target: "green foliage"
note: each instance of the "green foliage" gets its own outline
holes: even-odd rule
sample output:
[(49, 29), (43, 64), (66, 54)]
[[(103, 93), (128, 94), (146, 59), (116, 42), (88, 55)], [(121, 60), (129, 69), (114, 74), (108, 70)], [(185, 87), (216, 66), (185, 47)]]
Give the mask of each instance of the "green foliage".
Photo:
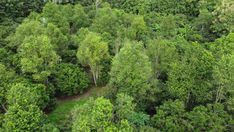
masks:
[(115, 1), (111, 1), (113, 6), (116, 7), (120, 8), (124, 10), (129, 13), (139, 14), (143, 14), (147, 12), (149, 10), (149, 6), (150, 2), (146, 0), (119, 0)]
[(81, 93), (88, 88), (89, 84), (89, 79), (86, 73), (80, 69), (77, 65), (62, 63), (57, 66), (57, 68), (55, 68), (54, 77), (54, 84), (56, 88), (62, 96), (63, 95), (74, 95), (80, 93)]
[(224, 34), (230, 33), (234, 31), (234, 25), (233, 27), (234, 19), (234, 2), (231, 0), (219, 0), (216, 5), (215, 10), (212, 12), (215, 17), (215, 20), (212, 22), (214, 23), (213, 26), (215, 32), (220, 36), (222, 36)]
[(212, 78), (212, 73), (214, 61), (214, 58), (212, 54), (197, 43), (194, 43), (190, 45), (185, 45), (181, 44), (181, 45), (184, 50), (184, 54), (181, 55), (183, 56), (180, 61), (172, 64), (172, 68), (170, 72), (169, 73), (169, 79), (167, 83), (169, 93), (175, 98), (177, 98), (184, 101), (187, 105), (192, 105), (195, 103), (200, 103), (210, 101), (212, 98), (212, 90), (211, 92), (212, 86), (211, 82)]
[(11, 35), (8, 39), (10, 41), (10, 45), (8, 45), (12, 48), (18, 48), (24, 42), (25, 38), (28, 38), (28, 36), (39, 36), (44, 35), (48, 37), (50, 39), (51, 43), (56, 50), (61, 54), (62, 51), (66, 48), (65, 43), (66, 45), (67, 38), (61, 31), (57, 26), (51, 23), (44, 22), (43, 20), (34, 20), (26, 19), (21, 25), (17, 27), (15, 34)]
[(28, 16), (30, 12), (35, 11), (41, 11), (42, 8), (45, 2), (46, 1), (40, 0), (8, 0), (3, 0), (0, 2), (0, 6), (2, 7), (0, 11), (0, 15), (2, 16), (0, 20), (1, 21), (2, 19), (6, 17), (7, 18), (14, 19), (12, 20), (18, 21), (22, 20), (23, 17), (27, 17)]
[(126, 42), (124, 46), (120, 51), (120, 53), (115, 56), (112, 63), (112, 67), (110, 75), (111, 77), (110, 82), (110, 86), (116, 89), (118, 93), (125, 93), (131, 96), (138, 102), (142, 100), (147, 95), (147, 91), (150, 88), (149, 81), (151, 77), (151, 64), (148, 57), (145, 53), (141, 43), (133, 42)]
[(60, 132), (59, 129), (52, 124), (45, 124), (42, 128), (42, 132)]
[(227, 121), (229, 120), (229, 116), (228, 115), (223, 109), (224, 109), (222, 105), (220, 104), (216, 104), (212, 105), (208, 105), (208, 107), (207, 108), (203, 106), (199, 106), (194, 108), (188, 115), (188, 119), (192, 127), (192, 131), (227, 131), (224, 129), (226, 129), (225, 125), (227, 125)]
[(214, 68), (214, 72), (213, 70), (214, 76), (215, 84), (217, 88), (216, 93), (216, 98), (215, 102), (220, 102), (225, 99), (226, 99), (231, 96), (231, 98), (234, 94), (233, 89), (234, 83), (233, 85), (234, 75), (234, 66), (233, 68), (234, 62), (234, 55), (223, 55), (221, 59), (221, 60), (218, 61), (216, 66)]
[(49, 2), (50, 3), (47, 3), (43, 9), (42, 18), (44, 18), (45, 21), (49, 23), (53, 23), (55, 25), (59, 27), (63, 34), (75, 33), (78, 29), (87, 25), (88, 25), (88, 18), (84, 11), (83, 7), (82, 6), (78, 4), (73, 6), (74, 5), (61, 5)]
[(49, 100), (49, 98), (46, 92), (46, 88), (44, 85), (40, 84), (36, 84), (20, 83), (15, 83), (17, 84), (13, 84), (10, 89), (7, 93), (7, 102), (9, 106), (15, 105), (16, 104), (22, 107), (22, 108), (26, 107), (30, 105), (33, 105), (38, 106), (43, 109), (46, 107)]
[(171, 41), (163, 39), (154, 39), (156, 40), (151, 40), (147, 45), (147, 53), (152, 63), (153, 74), (155, 79), (159, 79), (165, 82), (167, 80), (168, 72), (169, 72), (171, 67), (170, 67), (173, 62), (174, 64), (177, 60), (178, 62), (178, 53), (177, 53), (175, 44)]
[(145, 114), (141, 112), (132, 112), (131, 114), (130, 112), (130, 116), (129, 114), (127, 118), (129, 122), (130, 123), (136, 127), (137, 128), (147, 125), (150, 119), (149, 115)]
[(220, 58), (224, 55), (233, 54), (234, 52), (233, 53), (234, 47), (234, 33), (230, 33), (229, 35), (221, 37), (222, 38), (216, 39), (216, 41), (210, 44), (209, 47), (209, 48), (213, 53), (216, 59), (220, 60)]
[(73, 131), (121, 131), (119, 132), (129, 131), (129, 132), (133, 131), (133, 129), (130, 125), (128, 121), (126, 119), (122, 119), (118, 121), (114, 122), (114, 108), (110, 101), (111, 100), (106, 99), (102, 97), (100, 97), (96, 99), (95, 100), (91, 99), (83, 105), (75, 107), (75, 108), (72, 113), (74, 121), (73, 123), (72, 130)]
[[(151, 132), (164, 131), (232, 131), (234, 124), (234, 92), (233, 87), (234, 83), (234, 35), (233, 31), (234, 15), (234, 5), (233, 0), (33, 0), (0, 0), (0, 8), (0, 104), (0, 131), (97, 131), (118, 131), (122, 132), (143, 131)], [(80, 96), (89, 86), (88, 70), (90, 70), (95, 84), (105, 86), (108, 81), (110, 86), (100, 93), (98, 87)], [(49, 123), (45, 118), (41, 110), (46, 113), (51, 112), (56, 95), (69, 95), (79, 94), (79, 96), (59, 99), (57, 108), (49, 116)], [(106, 95), (113, 100), (102, 98), (87, 100), (89, 96)], [(74, 111), (70, 113), (76, 104)]]
[(59, 57), (54, 50), (54, 48), (50, 40), (47, 36), (41, 35), (43, 36), (30, 36), (25, 39), (19, 49), (19, 53), (20, 59), (21, 69), (23, 73), (28, 73), (32, 75), (33, 79), (34, 79), (37, 81), (46, 81), (47, 77), (50, 76), (52, 70), (58, 62), (59, 61)]
[(185, 131), (186, 123), (183, 118), (184, 117), (185, 109), (184, 103), (178, 100), (174, 101), (170, 101), (172, 100), (165, 102), (165, 103), (157, 108), (156, 107), (157, 114), (153, 116), (152, 121), (153, 121), (153, 125), (157, 128), (164, 131)]
[(90, 69), (93, 76), (93, 78), (95, 85), (97, 85), (97, 81), (99, 78), (101, 69), (103, 68), (101, 64), (101, 62), (109, 57), (108, 47), (107, 43), (103, 41), (101, 37), (96, 33), (92, 32), (88, 32), (85, 37), (80, 44), (80, 46), (77, 53), (77, 57), (83, 66), (88, 66)]
[(0, 131), (3, 131), (3, 127), (4, 115), (2, 114), (0, 114)]
[(98, 98), (95, 100), (91, 100), (87, 103), (82, 106), (78, 106), (75, 110), (73, 114), (74, 122), (72, 127), (72, 131), (89, 131), (93, 130), (102, 131), (106, 130), (110, 125), (111, 127), (111, 122), (113, 111), (113, 106), (110, 101), (101, 97), (102, 98)]
[(198, 13), (198, 0), (152, 0), (151, 3), (151, 11), (153, 11), (168, 14), (185, 14), (189, 16), (196, 16)]
[(112, 9), (108, 6), (106, 7), (100, 8), (95, 16), (95, 17), (91, 26), (90, 30), (100, 33), (105, 41), (109, 43), (108, 44), (110, 48), (110, 53), (114, 54), (118, 52), (120, 44), (123, 38), (120, 37), (122, 37), (124, 33), (120, 31), (124, 31), (123, 27), (125, 26), (123, 20), (124, 22), (124, 17), (125, 13), (122, 11), (116, 9)]
[(1, 63), (0, 64), (0, 81), (1, 79), (0, 84), (0, 106), (1, 104), (0, 109), (0, 113), (2, 109), (5, 111), (6, 111), (6, 99), (7, 91), (10, 89), (9, 86), (10, 83), (13, 82), (15, 74), (13, 71), (7, 69), (7, 67)]
[(133, 98), (125, 94), (121, 93), (117, 95), (116, 103), (115, 108), (116, 113), (115, 111), (115, 113), (118, 119), (118, 120), (127, 119), (129, 115), (133, 113), (135, 109), (135, 104), (133, 102)]
[(43, 122), (43, 114), (37, 106), (31, 104), (25, 107), (21, 106), (17, 104), (13, 104), (15, 105), (10, 106), (6, 114), (5, 113), (4, 123), (4, 127), (6, 132), (15, 131), (38, 131), (41, 129)]

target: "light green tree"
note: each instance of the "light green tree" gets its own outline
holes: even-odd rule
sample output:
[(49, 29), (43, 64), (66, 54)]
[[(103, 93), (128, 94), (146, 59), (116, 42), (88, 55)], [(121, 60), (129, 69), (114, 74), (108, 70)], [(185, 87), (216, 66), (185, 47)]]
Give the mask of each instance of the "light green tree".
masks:
[(224, 34), (230, 33), (234, 31), (234, 25), (233, 27), (234, 19), (234, 1), (232, 0), (219, 0), (216, 5), (215, 9), (212, 13), (215, 18), (213, 21), (213, 27), (215, 32), (220, 36), (222, 36)]
[(21, 69), (23, 73), (28, 73), (32, 75), (32, 78), (36, 80), (37, 81), (41, 81), (45, 83), (49, 83), (47, 79), (49, 75), (50, 77), (51, 71), (56, 65), (59, 61), (59, 57), (56, 53), (52, 44), (51, 43), (50, 39), (46, 36), (44, 35), (40, 35), (42, 36), (30, 36), (26, 38), (25, 39), (19, 48), (18, 51), (20, 57), (20, 61)]
[(42, 109), (44, 109), (46, 106), (48, 102), (49, 98), (46, 92), (46, 87), (42, 84), (32, 84), (24, 82), (25, 83), (21, 82), (23, 83), (17, 83), (12, 85), (10, 89), (7, 93), (7, 102), (9, 106), (13, 106), (11, 105), (17, 104), (24, 108), (25, 107), (26, 107), (29, 105), (35, 105)]
[(73, 121), (72, 131), (76, 132), (79, 131), (87, 131), (96, 130), (101, 131), (105, 130), (108, 126), (112, 125), (111, 121), (112, 119), (113, 110), (113, 106), (109, 100), (102, 97), (100, 97), (95, 100), (91, 100), (82, 106), (78, 106), (73, 112), (74, 122)]
[(101, 69), (103, 68), (101, 64), (102, 61), (109, 58), (108, 45), (107, 43), (103, 41), (101, 37), (96, 33), (92, 32), (88, 32), (85, 37), (81, 42), (77, 53), (77, 57), (83, 66), (89, 66), (90, 69), (93, 76), (93, 79), (96, 86), (97, 86), (97, 82), (99, 78)]
[(123, 93), (127, 94), (131, 96), (136, 100), (134, 101), (139, 101), (143, 99), (146, 95), (147, 97), (147, 92), (150, 88), (149, 81), (150, 83), (151, 75), (152, 75), (151, 64), (148, 57), (145, 52), (144, 47), (143, 49), (142, 43), (136, 42), (130, 42), (130, 41), (125, 43), (123, 48), (120, 51), (115, 57), (113, 60), (112, 65), (110, 76), (111, 76), (110, 82), (110, 86), (115, 89), (117, 93)]
[(6, 132), (19, 131), (27, 131), (25, 132), (34, 131), (40, 131), (41, 128), (43, 124), (43, 115), (42, 111), (40, 111), (39, 107), (38, 107), (35, 105), (28, 105), (27, 107), (23, 107), (17, 104), (13, 104), (15, 105), (10, 106), (6, 114), (5, 113), (4, 124), (4, 129)]
[(234, 55), (223, 55), (221, 59), (221, 60), (218, 61), (214, 68), (214, 81), (217, 87), (216, 91), (215, 102), (217, 103), (222, 101), (223, 100), (228, 98), (228, 95), (232, 95), (234, 94), (233, 90), (234, 85), (233, 80), (234, 82)]
[[(67, 43), (68, 39), (67, 36), (65, 36), (57, 26), (51, 23), (49, 23), (46, 20), (37, 18), (36, 20), (28, 18), (29, 19), (23, 20), (25, 21), (16, 28), (16, 32), (7, 38), (7, 39), (9, 42), (8, 46), (15, 50), (22, 45), (23, 41), (30, 36), (39, 36), (43, 35), (47, 36), (50, 40), (51, 44), (60, 56), (63, 56), (64, 53), (67, 48)], [(38, 19), (40, 20), (37, 20)]]

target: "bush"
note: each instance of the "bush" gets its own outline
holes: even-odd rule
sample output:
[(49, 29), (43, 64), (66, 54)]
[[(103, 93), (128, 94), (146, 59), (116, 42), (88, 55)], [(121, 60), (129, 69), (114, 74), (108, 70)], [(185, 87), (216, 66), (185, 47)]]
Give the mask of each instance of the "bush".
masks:
[(14, 105), (9, 107), (9, 108), (6, 114), (5, 113), (4, 123), (4, 127), (6, 132), (17, 131), (38, 131), (41, 129), (43, 122), (43, 114), (37, 106), (33, 105), (28, 105), (27, 107), (23, 107), (17, 104)]
[(54, 73), (55, 75), (54, 84), (56, 88), (60, 95), (74, 95), (80, 93), (81, 93), (86, 89), (88, 88), (90, 82), (86, 73), (79, 68), (78, 66), (71, 64), (70, 64), (63, 63), (58, 65)]
[(59, 132), (59, 129), (54, 125), (50, 123), (49, 124), (45, 124), (42, 128), (42, 132)]
[(7, 101), (8, 105), (12, 105), (17, 104), (21, 106), (36, 105), (43, 109), (47, 106), (49, 99), (49, 97), (46, 92), (46, 87), (42, 84), (34, 84), (23, 82), (19, 83), (13, 84), (7, 94)]

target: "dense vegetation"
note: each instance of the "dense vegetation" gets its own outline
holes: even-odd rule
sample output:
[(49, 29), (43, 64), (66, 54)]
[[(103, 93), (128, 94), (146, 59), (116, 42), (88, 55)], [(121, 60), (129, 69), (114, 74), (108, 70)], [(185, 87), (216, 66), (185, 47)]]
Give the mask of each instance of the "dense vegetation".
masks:
[[(144, 132), (167, 131), (234, 131), (234, 0), (229, 0), (0, 0), (0, 131), (9, 132), (14, 131), (19, 132), (35, 131), (52, 132), (63, 131), (84, 132), (88, 131), (125, 132), (140, 131)], [(56, 99), (80, 95), (88, 91), (92, 86), (95, 90), (99, 87), (108, 87), (102, 96), (93, 96), (80, 103), (76, 101), (72, 103), (77, 105), (70, 111), (66, 110), (66, 115), (57, 115), (66, 117), (61, 125), (53, 122), (46, 116), (58, 106)]]

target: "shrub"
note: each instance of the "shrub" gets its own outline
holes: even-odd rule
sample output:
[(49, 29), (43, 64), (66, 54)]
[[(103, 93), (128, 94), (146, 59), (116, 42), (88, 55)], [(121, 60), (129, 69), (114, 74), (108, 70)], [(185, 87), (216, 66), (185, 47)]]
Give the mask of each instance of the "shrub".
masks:
[(5, 113), (4, 123), (4, 127), (6, 132), (17, 131), (38, 131), (41, 129), (43, 121), (43, 114), (37, 106), (33, 105), (28, 105), (27, 107), (23, 107), (17, 104), (10, 106), (6, 114)]
[(56, 88), (59, 93), (59, 94), (64, 95), (74, 95), (80, 93), (81, 93), (86, 89), (88, 88), (89, 84), (89, 80), (87, 74), (78, 67), (78, 66), (71, 64), (61, 63), (63, 64), (58, 65), (55, 72), (54, 73), (55, 75), (54, 84)]
[(7, 94), (7, 101), (8, 105), (12, 105), (17, 104), (21, 106), (35, 105), (39, 106), (42, 110), (43, 109), (47, 106), (49, 99), (49, 97), (46, 92), (46, 87), (42, 84), (34, 84), (23, 82), (19, 83), (13, 84)]

